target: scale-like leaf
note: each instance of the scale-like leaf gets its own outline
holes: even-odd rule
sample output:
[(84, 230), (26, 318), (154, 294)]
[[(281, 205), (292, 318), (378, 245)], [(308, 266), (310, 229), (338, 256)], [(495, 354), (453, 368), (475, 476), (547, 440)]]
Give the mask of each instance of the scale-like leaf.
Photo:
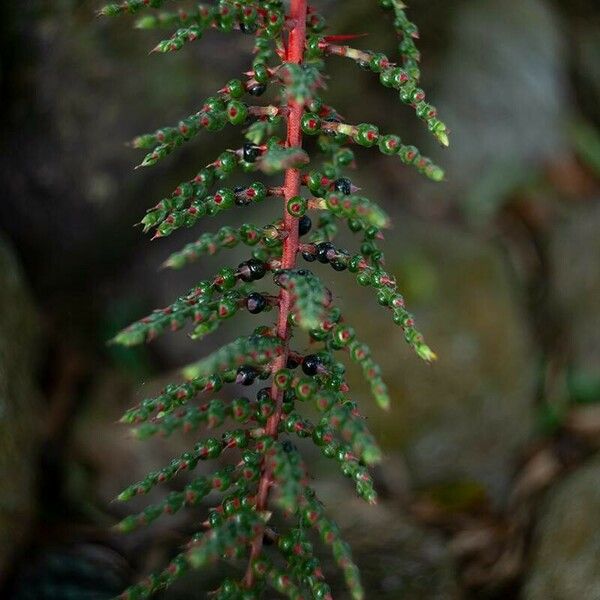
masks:
[(291, 310), (298, 325), (303, 328), (308, 330), (316, 328), (325, 316), (327, 307), (331, 304), (331, 294), (318, 277), (308, 270), (304, 269), (289, 269), (278, 271), (274, 276), (275, 283), (290, 293), (291, 299)]

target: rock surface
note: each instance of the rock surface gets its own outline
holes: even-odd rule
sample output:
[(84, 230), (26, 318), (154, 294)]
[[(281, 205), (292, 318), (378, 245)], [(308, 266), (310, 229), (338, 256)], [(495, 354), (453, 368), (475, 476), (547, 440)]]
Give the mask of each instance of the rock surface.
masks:
[(541, 0), (508, 0), (504, 2), (475, 0), (462, 3), (452, 14), (451, 47), (445, 58), (436, 99), (452, 132), (452, 151), (444, 153), (442, 162), (447, 167), (448, 184), (444, 186), (444, 195), (454, 190), (469, 213), (476, 218), (486, 218), (493, 214), (506, 195), (531, 177), (531, 171), (541, 167), (547, 160), (560, 158), (567, 149), (563, 124), (569, 109), (567, 77), (564, 58), (565, 46), (560, 22), (548, 2)]
[(37, 452), (40, 439), (40, 424), (41, 408), (34, 381), (35, 359), (37, 352), (38, 330), (37, 315), (17, 261), (4, 239), (0, 237), (0, 471), (2, 475), (2, 484), (0, 488), (0, 574), (13, 553), (25, 539), (34, 510), (35, 488), (35, 472), (37, 465)]
[[(600, 205), (574, 214), (560, 229), (551, 244), (551, 257), (555, 274), (554, 283), (554, 290), (558, 297), (570, 331), (568, 343), (573, 371), (572, 383), (577, 389), (571, 391), (577, 393), (585, 393), (584, 388), (596, 388), (596, 394), (600, 393), (600, 301), (600, 235)], [(599, 401), (600, 397), (596, 396), (585, 399)]]
[[(455, 568), (447, 547), (440, 536), (416, 525), (393, 503), (382, 501), (372, 507), (356, 497), (349, 484), (347, 493), (333, 482), (318, 486), (319, 495), (325, 503), (328, 513), (341, 527), (344, 537), (351, 545), (354, 558), (361, 571), (366, 598), (414, 600), (433, 597), (437, 600), (452, 600), (459, 597)], [(327, 557), (324, 564), (335, 590), (334, 598), (351, 598), (345, 593), (343, 581), (330, 557), (330, 553), (325, 548), (322, 556)]]
[[(399, 288), (405, 293), (408, 307), (415, 315), (418, 326), (439, 358), (430, 366), (415, 357), (405, 343), (402, 331), (391, 324), (390, 315), (378, 308), (371, 294), (352, 288), (348, 276), (340, 293), (348, 321), (356, 327), (359, 336), (372, 347), (375, 359), (379, 361), (393, 398), (391, 413), (383, 414), (375, 408), (367, 409), (374, 432), (386, 448), (405, 451), (410, 472), (418, 487), (463, 480), (474, 480), (482, 484), (497, 503), (503, 502), (517, 452), (530, 435), (532, 426), (531, 392), (533, 388), (535, 361), (525, 320), (518, 307), (507, 268), (495, 247), (462, 230), (405, 218), (386, 241), (386, 256), (400, 258), (388, 263), (389, 270), (398, 275)], [(367, 398), (368, 391), (360, 378), (351, 374), (352, 389), (359, 392), (356, 397)]]
[(600, 598), (600, 570), (597, 565), (600, 554), (600, 529), (597, 524), (600, 511), (600, 457), (596, 458), (572, 474), (549, 492), (535, 533), (532, 565), (523, 596), (528, 600), (567, 600)]

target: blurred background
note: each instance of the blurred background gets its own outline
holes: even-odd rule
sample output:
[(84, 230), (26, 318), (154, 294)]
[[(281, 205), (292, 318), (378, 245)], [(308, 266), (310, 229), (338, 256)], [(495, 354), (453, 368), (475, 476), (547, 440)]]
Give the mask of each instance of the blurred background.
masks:
[[(446, 168), (447, 181), (431, 185), (394, 160), (361, 151), (353, 181), (391, 213), (395, 222), (384, 243), (389, 270), (395, 272), (419, 327), (440, 358), (432, 367), (419, 363), (368, 293), (342, 274), (324, 272), (348, 318), (373, 349), (395, 398), (392, 411), (384, 416), (371, 406), (366, 388), (356, 374), (349, 380), (388, 456), (375, 475), (381, 503), (371, 508), (355, 500), (349, 483), (314, 456), (310, 458), (321, 494), (353, 545), (370, 599), (512, 598), (576, 600), (600, 599), (600, 34), (600, 10), (595, 0), (412, 0), (409, 15), (421, 29), (424, 87), (452, 132), (449, 150), (437, 149), (414, 114), (371, 75), (340, 59), (331, 57), (328, 98), (351, 122), (372, 121), (417, 145)], [(200, 347), (183, 335), (168, 335), (142, 350), (121, 350), (105, 343), (117, 330), (156, 307), (166, 305), (223, 262), (234, 264), (239, 255), (204, 260), (181, 272), (159, 271), (162, 260), (199, 234), (189, 230), (152, 243), (135, 227), (145, 211), (227, 147), (240, 146), (234, 128), (215, 136), (203, 135), (152, 169), (132, 170), (142, 157), (125, 143), (137, 134), (175, 123), (248, 65), (249, 38), (213, 34), (171, 56), (147, 55), (162, 33), (134, 31), (130, 19), (96, 20), (97, 2), (87, 0), (13, 0), (0, 3), (1, 108), (0, 113), (0, 461), (0, 598), (109, 598), (141, 574), (164, 564), (193, 529), (200, 513), (182, 514), (129, 537), (116, 534), (109, 527), (129, 509), (110, 502), (123, 487), (182, 451), (182, 438), (136, 443), (116, 421), (123, 409), (178, 377), (176, 369), (257, 322), (236, 322)], [(354, 45), (396, 56), (392, 26), (374, 1), (317, 2), (331, 18), (332, 33), (370, 33)], [(192, 574), (162, 597), (170, 599), (203, 598), (217, 574)], [(252, 222), (265, 222), (280, 209), (263, 205)], [(202, 225), (213, 232), (226, 221), (215, 219)], [(240, 223), (249, 218), (241, 210), (226, 217)], [(346, 597), (337, 581), (335, 598)]]

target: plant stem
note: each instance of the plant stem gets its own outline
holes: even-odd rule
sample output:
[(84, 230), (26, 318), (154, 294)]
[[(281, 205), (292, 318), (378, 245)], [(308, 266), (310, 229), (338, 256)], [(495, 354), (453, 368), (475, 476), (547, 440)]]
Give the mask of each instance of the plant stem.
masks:
[[(285, 171), (284, 188), (284, 203), (283, 228), (288, 234), (283, 243), (282, 256), (282, 269), (294, 268), (298, 249), (298, 219), (289, 214), (285, 207), (288, 200), (300, 194), (301, 184), (301, 175), (299, 169), (289, 169)], [(286, 62), (299, 64), (303, 60), (306, 37), (307, 0), (292, 0), (289, 18), (293, 25), (288, 38)], [(277, 333), (284, 343), (284, 351), (277, 359), (273, 367), (274, 372), (286, 366), (289, 350), (289, 341), (290, 333), (288, 319), (290, 313), (291, 301), (290, 293), (282, 289), (279, 295), (279, 307)], [(288, 103), (287, 136), (287, 147), (302, 147), (302, 134), (300, 124), (302, 116), (303, 106), (290, 99)], [(282, 414), (283, 392), (273, 384), (271, 390), (271, 395), (276, 404), (275, 412), (266, 423), (266, 435), (276, 439), (278, 435), (278, 429)], [(256, 511), (261, 512), (267, 510), (269, 492), (271, 485), (271, 474), (269, 468), (263, 465), (263, 470), (258, 487)], [(254, 580), (252, 564), (261, 554), (263, 542), (262, 531), (252, 542), (249, 563), (244, 580), (246, 587), (252, 587)]]

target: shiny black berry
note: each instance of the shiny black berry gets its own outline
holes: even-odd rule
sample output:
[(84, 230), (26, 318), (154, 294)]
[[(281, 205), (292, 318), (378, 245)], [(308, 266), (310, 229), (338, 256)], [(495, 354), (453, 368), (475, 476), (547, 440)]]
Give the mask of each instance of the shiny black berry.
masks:
[(289, 355), (286, 364), (286, 368), (290, 369), (294, 369), (298, 367), (300, 364), (300, 360), (297, 358)]
[(275, 540), (273, 536), (266, 533), (264, 534), (263, 535), (263, 545), (266, 546), (272, 546), (275, 542)]
[(252, 314), (257, 314), (261, 312), (265, 309), (267, 305), (267, 301), (265, 297), (261, 294), (256, 292), (252, 292), (246, 299), (246, 307), (248, 311)]
[(328, 253), (333, 250), (336, 250), (333, 244), (329, 242), (322, 242), (317, 245), (317, 260), (324, 264), (328, 263), (329, 261)]
[(259, 402), (264, 401), (270, 399), (271, 395), (271, 391), (269, 387), (262, 387), (258, 392), (256, 396), (257, 401)]
[(248, 34), (252, 34), (256, 33), (257, 27), (255, 23), (247, 23), (241, 22), (240, 25), (240, 29), (243, 33)]
[(243, 160), (249, 163), (254, 163), (261, 154), (261, 150), (260, 147), (250, 142), (245, 142), (243, 145)]
[(253, 85), (248, 89), (248, 93), (254, 96), (260, 96), (265, 92), (267, 88), (266, 84), (260, 83), (258, 83)]
[(310, 230), (312, 226), (312, 222), (309, 216), (305, 215), (300, 218), (298, 228), (299, 226), (299, 235), (302, 236), (306, 235)]
[(337, 271), (342, 271), (347, 269), (348, 259), (349, 261), (350, 256), (347, 250), (343, 249), (337, 249), (337, 255), (334, 259), (330, 261), (330, 264), (333, 269)]
[(252, 274), (252, 280), (258, 280), (264, 277), (267, 271), (265, 263), (259, 260), (253, 258), (246, 262)]
[(302, 369), (305, 374), (311, 376), (316, 375), (322, 363), (318, 356), (314, 354), (312, 354), (304, 357), (302, 364)]
[(308, 262), (314, 262), (316, 259), (316, 255), (317, 254), (306, 251), (302, 252), (302, 257)]
[(334, 189), (339, 192), (345, 195), (350, 195), (352, 191), (352, 184), (350, 179), (343, 177), (335, 180), (334, 183)]
[(246, 188), (243, 186), (238, 186), (234, 188), (235, 200), (235, 204), (239, 206), (244, 206), (250, 204), (252, 201), (245, 193)]
[(330, 264), (333, 269), (337, 271), (343, 271), (347, 269), (347, 263), (336, 260), (332, 260)]
[(240, 278), (245, 282), (249, 282), (253, 281), (253, 275), (247, 260), (238, 265), (238, 273)]
[(244, 365), (238, 368), (237, 372), (236, 383), (246, 386), (252, 385), (257, 377), (259, 373), (252, 367)]

